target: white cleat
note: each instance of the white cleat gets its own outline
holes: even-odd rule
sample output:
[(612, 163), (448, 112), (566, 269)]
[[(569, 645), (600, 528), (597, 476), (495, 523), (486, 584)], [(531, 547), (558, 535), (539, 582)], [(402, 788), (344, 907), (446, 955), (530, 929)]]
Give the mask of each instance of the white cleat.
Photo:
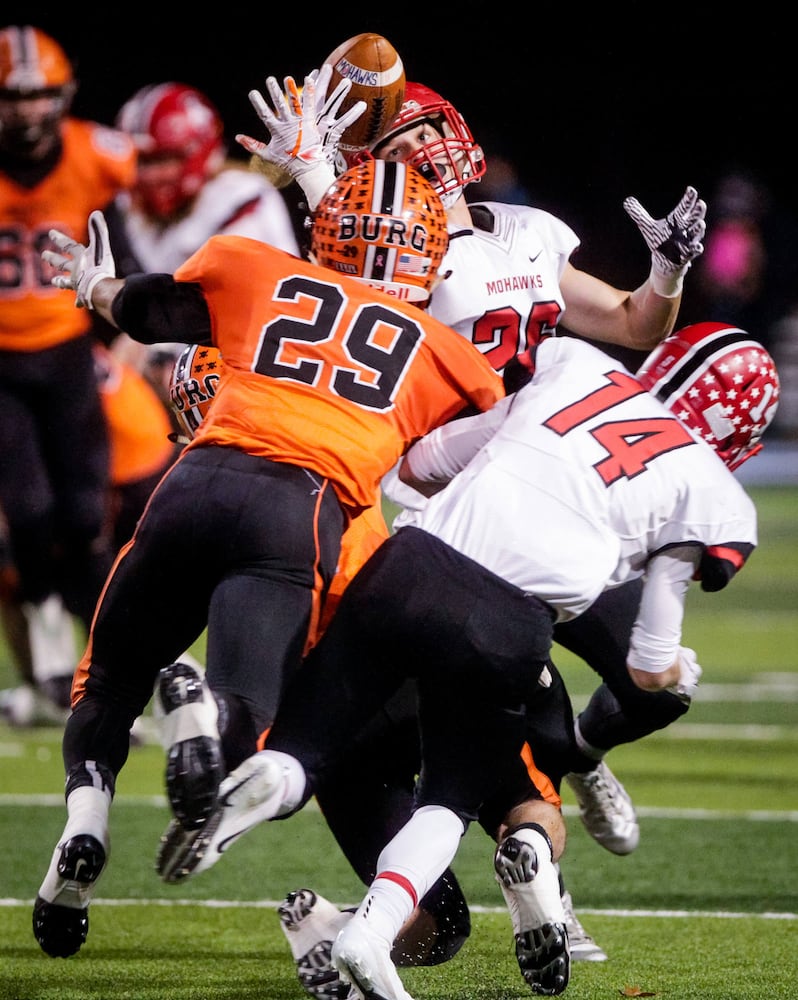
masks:
[(580, 818), (587, 832), (602, 846), (616, 855), (626, 855), (634, 851), (639, 842), (640, 831), (634, 806), (629, 795), (603, 760), (593, 770), (583, 773), (570, 773), (566, 775), (566, 780), (574, 793), (580, 809)]
[(497, 848), (494, 857), (496, 876), (511, 915), (517, 961), (524, 980), (535, 994), (551, 996), (563, 993), (570, 979), (570, 950), (557, 869), (550, 859), (544, 861), (525, 837), (528, 831), (520, 830), (504, 839)]
[(342, 980), (352, 986), (349, 996), (352, 1000), (414, 1000), (404, 987), (390, 956), (391, 944), (373, 932), (368, 926), (365, 919), (356, 915), (337, 936), (332, 949), (332, 961)]
[(306, 993), (318, 1000), (347, 1000), (350, 986), (342, 980), (331, 959), (332, 945), (340, 930), (354, 916), (351, 911), (341, 911), (330, 902), (310, 889), (300, 889), (290, 893), (278, 908), (282, 929), (291, 949), (300, 983)]
[(165, 882), (174, 883), (211, 868), (235, 841), (255, 826), (274, 817), (282, 804), (284, 784), (283, 770), (266, 751), (254, 754), (228, 775), (220, 785), (217, 805), (205, 823), (198, 829), (187, 830), (176, 820), (172, 820), (162, 837), (156, 865), (157, 872)]
[(571, 961), (603, 962), (609, 960), (607, 955), (587, 932), (575, 914), (572, 898), (569, 892), (565, 892), (562, 897), (562, 901), (565, 913), (565, 922), (568, 933)]

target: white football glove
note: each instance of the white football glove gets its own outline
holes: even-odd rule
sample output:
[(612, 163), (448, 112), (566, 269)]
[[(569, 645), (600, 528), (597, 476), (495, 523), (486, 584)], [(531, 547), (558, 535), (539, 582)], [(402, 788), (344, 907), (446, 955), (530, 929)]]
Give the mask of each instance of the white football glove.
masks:
[(654, 220), (635, 197), (627, 197), (624, 202), (624, 209), (639, 229), (652, 255), (651, 283), (658, 295), (670, 298), (675, 297), (681, 293), (684, 275), (692, 263), (704, 250), (702, 242), (706, 229), (705, 216), (707, 206), (693, 187), (688, 186), (680, 202), (665, 218)]
[(679, 646), (677, 661), (680, 668), (680, 679), (676, 684), (665, 689), (679, 697), (686, 705), (690, 705), (697, 689), (698, 683), (703, 671), (697, 660), (695, 651), (689, 648)]
[(320, 70), (313, 70), (310, 75), (314, 80), (316, 93), (316, 122), (322, 142), (325, 155), (338, 176), (347, 169), (347, 163), (339, 153), (339, 145), (343, 132), (366, 112), (367, 105), (365, 101), (356, 102), (353, 107), (338, 119), (338, 114), (342, 103), (351, 89), (352, 81), (346, 78), (341, 79), (331, 94), (327, 96), (333, 70), (332, 64), (325, 63)]
[(74, 290), (76, 294), (76, 306), (92, 309), (91, 294), (96, 284), (103, 278), (116, 278), (115, 262), (112, 254), (106, 221), (101, 211), (93, 211), (88, 219), (89, 241), (88, 246), (84, 246), (58, 230), (50, 230), (49, 237), (62, 253), (46, 250), (41, 253), (42, 259), (58, 270), (67, 273), (54, 276), (50, 283), (60, 289)]
[[(365, 111), (365, 102), (359, 102), (336, 122), (335, 117), (341, 102), (351, 87), (351, 80), (345, 89), (339, 84), (328, 101), (320, 88), (318, 101), (316, 95), (317, 78), (326, 89), (333, 67), (306, 76), (301, 96), (294, 77), (285, 77), (283, 93), (275, 77), (266, 78), (266, 87), (273, 106), (273, 110), (258, 90), (249, 91), (249, 100), (271, 137), (267, 144), (245, 135), (236, 135), (236, 141), (250, 153), (288, 173), (301, 187), (307, 199), (309, 209), (313, 212), (324, 194), (336, 177), (331, 160), (335, 158), (341, 133)], [(328, 142), (325, 150), (325, 136)]]

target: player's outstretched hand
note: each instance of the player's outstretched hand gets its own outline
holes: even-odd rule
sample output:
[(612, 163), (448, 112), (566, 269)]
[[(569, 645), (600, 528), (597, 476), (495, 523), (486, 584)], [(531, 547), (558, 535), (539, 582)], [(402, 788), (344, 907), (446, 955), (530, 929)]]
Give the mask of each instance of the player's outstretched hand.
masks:
[(314, 78), (316, 95), (316, 122), (322, 142), (325, 156), (338, 175), (347, 169), (347, 164), (339, 155), (339, 146), (342, 134), (351, 125), (366, 111), (367, 105), (365, 101), (358, 101), (347, 111), (338, 117), (342, 103), (351, 89), (352, 79), (342, 78), (328, 97), (327, 94), (332, 76), (333, 68), (331, 64), (325, 63), (320, 70), (315, 70), (309, 75)]
[(639, 229), (652, 255), (652, 269), (655, 275), (663, 279), (663, 284), (671, 284), (674, 289), (669, 294), (678, 294), (681, 290), (681, 279), (691, 264), (703, 251), (703, 239), (706, 228), (705, 217), (707, 205), (699, 196), (695, 188), (688, 186), (682, 198), (675, 208), (663, 218), (655, 220), (634, 196), (624, 200), (624, 209)]
[(89, 233), (89, 246), (84, 246), (58, 230), (50, 230), (49, 237), (61, 253), (46, 250), (41, 253), (42, 259), (62, 273), (51, 278), (51, 284), (58, 288), (76, 291), (76, 306), (92, 308), (91, 297), (95, 285), (103, 278), (112, 278), (116, 276), (115, 262), (112, 254), (106, 220), (101, 211), (95, 211), (90, 214), (88, 225)]
[(285, 77), (282, 91), (275, 77), (266, 78), (266, 89), (271, 103), (257, 90), (250, 91), (249, 100), (270, 137), (268, 144), (245, 134), (237, 134), (236, 141), (248, 152), (273, 168), (264, 172), (280, 186), (284, 186), (283, 174), (298, 182), (306, 195), (310, 209), (314, 210), (325, 191), (335, 179), (335, 166), (341, 134), (365, 111), (365, 102), (359, 102), (338, 118), (340, 106), (351, 87), (351, 80), (342, 80), (327, 99), (326, 93), (333, 68), (326, 63), (320, 71), (314, 71), (306, 77), (301, 93), (293, 77)]

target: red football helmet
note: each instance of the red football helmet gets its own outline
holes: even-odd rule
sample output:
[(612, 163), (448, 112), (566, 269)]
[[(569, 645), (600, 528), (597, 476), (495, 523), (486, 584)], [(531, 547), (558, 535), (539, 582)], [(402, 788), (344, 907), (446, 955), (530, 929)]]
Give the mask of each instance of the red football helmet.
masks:
[[(140, 170), (134, 194), (144, 211), (159, 218), (168, 217), (181, 209), (222, 165), (225, 155), (222, 119), (218, 111), (206, 96), (194, 88), (180, 83), (168, 82), (146, 86), (135, 93), (121, 108), (116, 121), (117, 127), (131, 135), (139, 153)], [(164, 170), (156, 169), (161, 163)]]
[(171, 406), (179, 425), (185, 432), (186, 442), (191, 440), (205, 417), (217, 391), (219, 383), (224, 374), (224, 364), (221, 354), (217, 348), (212, 346), (190, 345), (183, 350), (174, 365), (169, 388)]
[(11, 26), (0, 30), (0, 146), (17, 153), (41, 155), (52, 146), (52, 140), (42, 149), (42, 139), (57, 136), (61, 120), (68, 113), (76, 87), (72, 64), (59, 44), (39, 29), (29, 26)]
[(422, 84), (407, 82), (402, 108), (383, 136), (371, 149), (372, 155), (378, 158), (387, 158), (386, 146), (400, 134), (425, 122), (429, 123), (437, 134), (406, 159), (436, 188), (446, 208), (455, 202), (465, 185), (480, 180), (487, 169), (483, 150), (476, 142), (466, 122), (454, 106), (438, 94)]
[(314, 214), (311, 238), (311, 249), (314, 259), (323, 266), (366, 283), (400, 299), (412, 301), (428, 300), (448, 243), (445, 211), (438, 195), (420, 173), (406, 163), (368, 159), (346, 170), (325, 193)]
[(778, 405), (780, 386), (774, 361), (764, 347), (741, 329), (718, 322), (705, 322), (688, 326), (671, 334), (653, 350), (636, 375), (639, 380), (698, 436), (711, 445), (731, 471), (761, 450), (760, 439), (772, 421)]

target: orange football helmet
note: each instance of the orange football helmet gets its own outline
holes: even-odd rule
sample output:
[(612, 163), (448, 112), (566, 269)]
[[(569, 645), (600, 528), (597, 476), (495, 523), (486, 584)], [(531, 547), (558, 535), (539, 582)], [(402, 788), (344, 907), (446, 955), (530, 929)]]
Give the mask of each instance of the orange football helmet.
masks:
[(59, 90), (74, 83), (73, 68), (63, 49), (56, 41), (39, 29), (29, 26), (11, 26), (0, 30), (0, 90), (22, 95), (38, 91)]
[(188, 345), (180, 355), (174, 365), (169, 387), (171, 407), (179, 425), (185, 432), (185, 443), (193, 439), (215, 396), (220, 382), (224, 374), (224, 364), (221, 354), (217, 348), (212, 346)]
[(776, 414), (780, 389), (775, 363), (765, 348), (741, 329), (719, 322), (705, 322), (691, 325), (676, 331), (662, 341), (651, 353), (637, 374), (637, 378), (699, 437), (708, 443), (732, 471), (761, 450), (760, 440)]
[(438, 195), (419, 172), (406, 163), (368, 159), (347, 170), (329, 188), (316, 209), (311, 232), (311, 251), (316, 262), (342, 275), (346, 275), (403, 300), (426, 301), (429, 297), (448, 243), (445, 211)]
[(424, 146), (405, 160), (418, 169), (434, 186), (447, 207), (454, 203), (465, 185), (479, 181), (486, 171), (485, 155), (462, 116), (451, 103), (429, 88), (419, 83), (406, 82), (404, 100), (400, 111), (379, 141), (372, 146), (371, 153), (378, 158), (387, 158), (391, 153), (385, 147), (400, 134), (426, 122), (436, 131), (437, 137), (424, 141)]
[(76, 87), (72, 64), (59, 44), (39, 29), (29, 26), (10, 26), (0, 30), (0, 147), (17, 153), (42, 155), (42, 139), (56, 137), (62, 119), (68, 113)]

